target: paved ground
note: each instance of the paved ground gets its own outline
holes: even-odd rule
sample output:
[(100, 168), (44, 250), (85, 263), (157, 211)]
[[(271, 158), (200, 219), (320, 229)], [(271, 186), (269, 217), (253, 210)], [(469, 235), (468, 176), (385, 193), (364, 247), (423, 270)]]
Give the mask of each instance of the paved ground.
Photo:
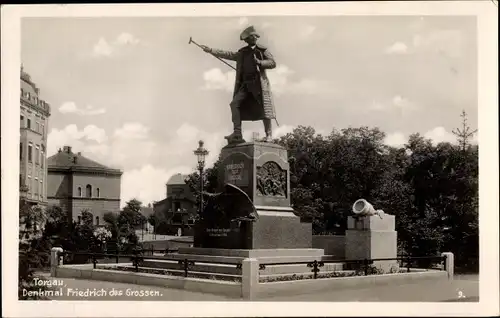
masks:
[[(341, 301), (346, 302), (350, 301), (415, 302), (470, 301), (478, 301), (479, 293), (479, 282), (478, 275), (457, 275), (453, 282), (444, 282), (429, 281), (399, 285), (391, 285), (366, 288), (347, 289), (331, 291), (324, 291), (316, 293), (296, 295), (273, 295), (267, 296), (261, 301)], [(149, 286), (143, 286), (108, 282), (71, 279), (62, 279), (65, 285), (62, 289), (64, 295), (52, 299), (63, 300), (154, 300), (180, 301), (184, 300), (191, 301), (222, 301), (239, 300), (217, 295)], [(82, 292), (87, 291), (104, 291), (105, 295), (101, 296), (76, 296), (75, 292)]]

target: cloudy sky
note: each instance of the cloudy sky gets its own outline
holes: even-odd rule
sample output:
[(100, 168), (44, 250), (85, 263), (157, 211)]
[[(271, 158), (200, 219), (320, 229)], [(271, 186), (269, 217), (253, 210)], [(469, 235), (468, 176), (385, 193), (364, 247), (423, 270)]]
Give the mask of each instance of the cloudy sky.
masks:
[[(112, 167), (123, 169), (122, 186), (122, 204), (135, 196), (146, 203), (165, 198), (165, 181), (175, 172), (192, 172), (196, 162), (193, 152), (199, 139), (203, 139), (210, 151), (209, 164), (213, 163), (224, 143), (223, 136), (231, 131), (229, 104), (234, 82), (234, 71), (188, 42), (190, 36), (199, 43), (220, 49), (236, 50), (244, 44), (238, 40), (241, 30), (252, 23), (261, 33), (261, 43), (268, 47), (275, 57), (279, 67), (269, 72), (280, 126), (276, 131), (277, 135), (284, 134), (298, 125), (311, 125), (318, 131), (328, 133), (333, 128), (376, 126), (387, 133), (387, 144), (398, 145), (404, 143), (409, 134), (418, 132), (436, 141), (454, 141), (451, 130), (460, 124), (460, 114), (463, 109), (468, 113), (471, 126), (477, 128), (477, 70), (476, 20), (470, 17), (404, 16), (345, 16), (315, 17), (152, 18), (24, 18), (22, 25), (22, 60), (25, 69), (41, 89), (41, 97), (52, 105), (48, 142), (49, 156), (65, 145), (70, 145), (85, 156)], [(262, 131), (261, 123), (244, 123), (247, 138), (254, 131)]]

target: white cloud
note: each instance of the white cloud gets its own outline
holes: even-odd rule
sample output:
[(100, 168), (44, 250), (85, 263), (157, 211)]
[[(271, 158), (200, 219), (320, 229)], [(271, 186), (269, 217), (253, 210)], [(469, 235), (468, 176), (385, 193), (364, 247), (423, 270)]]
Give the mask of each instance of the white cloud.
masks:
[(392, 102), (394, 106), (400, 109), (408, 109), (413, 107), (412, 103), (407, 99), (399, 95), (397, 95), (393, 97)]
[(374, 111), (384, 111), (382, 112), (393, 111), (391, 112), (397, 111), (402, 114), (407, 111), (415, 109), (417, 107), (410, 100), (400, 95), (395, 95), (391, 99), (382, 102), (378, 101), (373, 101), (368, 108)]
[(148, 161), (151, 156), (155, 153), (156, 143), (148, 139), (148, 129), (140, 124), (134, 123), (128, 123), (115, 130), (111, 138), (108, 137), (104, 129), (91, 125), (86, 126), (83, 130), (79, 130), (76, 124), (71, 124), (60, 130), (53, 128), (48, 136), (48, 154), (49, 156), (57, 152), (57, 149), (67, 145), (72, 146), (74, 152), (78, 152), (87, 153), (92, 159), (107, 165), (119, 168), (133, 168), (139, 166)]
[(388, 54), (404, 54), (408, 52), (408, 46), (403, 42), (396, 42), (384, 50)]
[(149, 131), (149, 127), (146, 127), (140, 123), (126, 123), (121, 127), (114, 131), (114, 136), (124, 139), (146, 139), (148, 135)]
[(49, 156), (55, 154), (59, 148), (61, 148), (67, 145), (72, 146), (75, 151), (84, 151), (87, 141), (92, 141), (98, 144), (104, 143), (108, 139), (105, 130), (94, 125), (87, 125), (81, 132), (75, 124), (71, 124), (60, 130), (53, 128), (48, 136), (47, 149), (47, 153)]
[(203, 89), (208, 90), (222, 90), (231, 91), (234, 89), (235, 75), (235, 71), (228, 71), (224, 73), (220, 68), (213, 68), (203, 73), (203, 78), (205, 82)]
[(142, 42), (133, 35), (125, 32), (120, 34), (110, 43), (103, 37), (100, 38), (93, 48), (92, 55), (95, 57), (110, 57), (114, 55), (119, 52), (119, 48), (122, 48), (128, 46), (133, 46), (137, 45)]
[(126, 202), (134, 198), (138, 199), (145, 205), (154, 201), (160, 201), (166, 197), (166, 190), (165, 185), (168, 180), (173, 174), (180, 173), (186, 174), (192, 172), (192, 167), (188, 166), (180, 166), (169, 169), (158, 168), (148, 164), (147, 164), (139, 168), (123, 172), (121, 186), (121, 207), (125, 206)]
[(387, 145), (395, 147), (400, 147), (404, 145), (408, 140), (408, 139), (403, 133), (399, 132), (394, 132), (396, 133), (387, 134), (387, 135), (384, 140), (384, 143)]
[(449, 132), (443, 127), (435, 127), (434, 129), (430, 130), (424, 134), (424, 137), (432, 140), (434, 142), (433, 143), (437, 144), (441, 142), (446, 142), (455, 143), (457, 139), (456, 140), (456, 136), (453, 133)]
[[(441, 142), (448, 142), (454, 144), (457, 142), (456, 136), (452, 133), (447, 131), (444, 127), (438, 126), (424, 133), (423, 137), (432, 141), (434, 145), (436, 145)], [(396, 147), (400, 147), (407, 143), (409, 137), (400, 132), (395, 132), (387, 135), (384, 141), (385, 144)]]
[(104, 108), (95, 109), (92, 105), (88, 105), (84, 108), (79, 108), (76, 104), (75, 102), (65, 102), (59, 107), (58, 111), (64, 114), (68, 114), (72, 113), (84, 116), (98, 115), (106, 113), (106, 109)]
[(94, 45), (93, 50), (93, 55), (96, 57), (103, 56), (108, 57), (112, 55), (113, 51), (113, 49), (109, 43), (102, 37), (101, 37), (98, 42)]
[(140, 43), (140, 40), (138, 39), (133, 35), (129, 33), (122, 33), (116, 38), (115, 43), (115, 44), (120, 45), (136, 45)]

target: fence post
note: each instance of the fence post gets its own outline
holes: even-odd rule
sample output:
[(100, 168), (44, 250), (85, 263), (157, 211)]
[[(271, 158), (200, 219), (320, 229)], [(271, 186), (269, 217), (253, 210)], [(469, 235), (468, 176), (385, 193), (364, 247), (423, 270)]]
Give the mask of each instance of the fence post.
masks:
[(242, 282), (241, 286), (242, 290), (242, 294), (241, 295), (243, 299), (250, 300), (255, 299), (258, 291), (259, 281), (259, 267), (258, 260), (254, 258), (247, 258), (242, 261)]
[(444, 262), (445, 270), (447, 271), (449, 280), (453, 280), (454, 278), (454, 254), (450, 252), (444, 252), (440, 255), (444, 258)]
[(139, 272), (139, 256), (136, 254), (134, 257), (134, 261), (135, 271), (138, 272)]
[(186, 258), (184, 261), (184, 277), (188, 277), (188, 261)]
[(95, 254), (92, 254), (92, 257), (93, 269), (96, 269), (97, 262), (97, 258)]
[(118, 265), (119, 261), (119, 252), (117, 248), (116, 253), (116, 262)]
[(364, 259), (363, 264), (364, 262), (364, 273), (366, 277), (368, 274), (368, 259)]
[(407, 256), (407, 265), (406, 263), (407, 267), (407, 273), (411, 272), (410, 271), (411, 264), (411, 260), (410, 256)]
[(56, 277), (56, 273), (57, 267), (62, 264), (60, 264), (59, 255), (63, 253), (63, 249), (60, 247), (53, 247), (51, 250), (51, 277)]

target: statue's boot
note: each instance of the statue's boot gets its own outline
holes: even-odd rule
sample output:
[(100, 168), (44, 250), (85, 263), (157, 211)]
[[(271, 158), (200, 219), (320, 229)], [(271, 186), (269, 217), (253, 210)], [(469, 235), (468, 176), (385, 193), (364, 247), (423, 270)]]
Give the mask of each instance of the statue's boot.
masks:
[(230, 143), (240, 142), (244, 142), (242, 135), (242, 123), (240, 115), (239, 104), (233, 101), (230, 105), (231, 106), (231, 110), (233, 126), (233, 133), (227, 136), (225, 136), (225, 139)]
[(244, 142), (244, 140), (242, 136), (241, 132), (234, 131), (233, 133), (224, 137), (229, 143), (240, 142)]

